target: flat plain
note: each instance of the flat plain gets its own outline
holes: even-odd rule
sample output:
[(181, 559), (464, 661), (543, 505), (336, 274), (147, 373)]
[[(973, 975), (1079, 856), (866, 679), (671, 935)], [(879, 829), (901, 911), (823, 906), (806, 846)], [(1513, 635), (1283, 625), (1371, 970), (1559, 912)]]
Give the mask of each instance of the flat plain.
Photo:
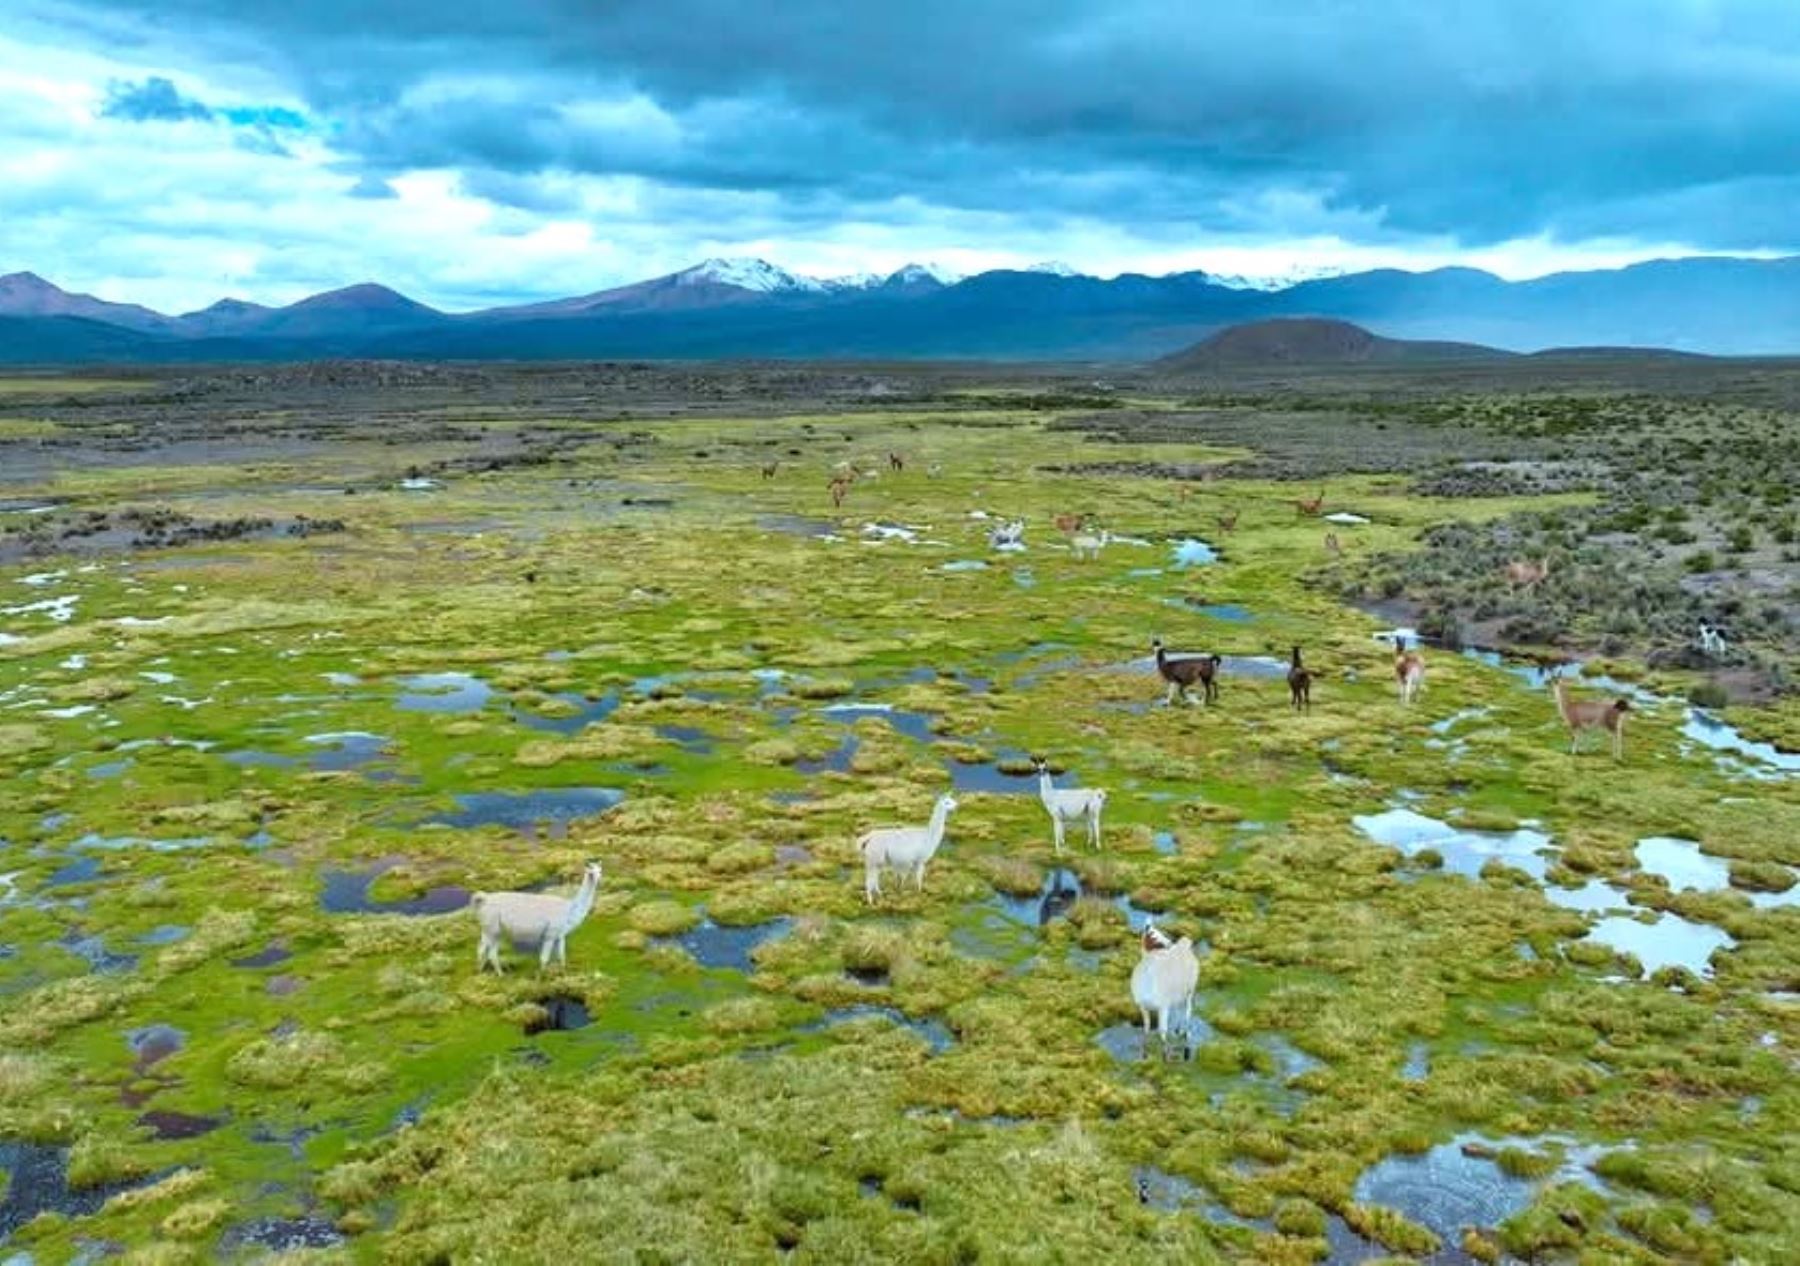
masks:
[[(320, 366), (0, 381), (0, 1246), (39, 1262), (338, 1261), (1790, 1261), (1800, 1258), (1800, 756), (1794, 695), (1800, 370), (1788, 364), (1593, 359), (1556, 364), (1263, 374), (1179, 381), (1097, 369), (884, 365)], [(478, 972), (471, 892), (571, 889), (591, 857), (606, 873), (561, 971), (510, 951), (506, 975)], [(1193, 1026), (1172, 1044), (1144, 1040), (1127, 983), (1148, 920), (1202, 947)], [(881, 904), (865, 905), (855, 839), (872, 825), (921, 823), (946, 789), (961, 802), (919, 893), (889, 877)], [(1054, 848), (1030, 758), (1067, 786), (1108, 789), (1103, 848)], [(1545, 682), (1560, 671), (1577, 697), (1629, 700), (1623, 762), (1591, 734), (1574, 755)], [(1149, 657), (1151, 640), (1224, 657), (1216, 704), (1170, 707)], [(1425, 693), (1403, 709), (1391, 673), (1396, 626), (1423, 638)], [(1314, 675), (1311, 711), (1291, 710), (1285, 672), (1296, 645)], [(1077, 558), (1056, 515), (1112, 533), (1096, 559)], [(1023, 519), (1022, 549), (994, 549), (993, 528)]]

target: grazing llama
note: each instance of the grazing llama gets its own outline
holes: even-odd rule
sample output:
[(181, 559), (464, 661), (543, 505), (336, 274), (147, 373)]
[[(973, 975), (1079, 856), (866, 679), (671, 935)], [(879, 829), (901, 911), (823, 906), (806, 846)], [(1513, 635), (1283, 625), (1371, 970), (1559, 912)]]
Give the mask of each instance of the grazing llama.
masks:
[(762, 465), (761, 470), (762, 479), (766, 481), (774, 478), (778, 471), (779, 466), (779, 462), (772, 460)]
[(1514, 589), (1534, 587), (1547, 578), (1550, 569), (1548, 557), (1544, 556), (1534, 563), (1528, 560), (1515, 560), (1507, 563), (1503, 570), (1505, 577)]
[(1241, 509), (1235, 509), (1228, 514), (1222, 513), (1216, 514), (1216, 520), (1221, 530), (1227, 533), (1234, 532), (1237, 527), (1241, 513)]
[(841, 508), (852, 481), (848, 479), (839, 477), (832, 480), (828, 486), (835, 507)]
[(1085, 533), (1074, 536), (1069, 543), (1076, 560), (1096, 561), (1104, 548), (1113, 539), (1110, 531), (1103, 529), (1099, 534)]
[(1039, 779), (1039, 796), (1052, 821), (1054, 845), (1058, 853), (1062, 852), (1066, 824), (1085, 822), (1090, 843), (1095, 850), (1101, 849), (1101, 819), (1108, 793), (1102, 789), (1055, 789), (1047, 762), (1038, 758), (1034, 763)]
[(1293, 710), (1310, 712), (1310, 690), (1314, 674), (1302, 664), (1302, 648), (1297, 645), (1292, 648), (1290, 667), (1287, 677), (1290, 693), (1290, 703)]
[(1606, 730), (1610, 735), (1614, 760), (1622, 760), (1624, 721), (1631, 704), (1625, 697), (1608, 700), (1574, 700), (1568, 696), (1566, 684), (1560, 676), (1551, 678), (1551, 686), (1559, 714), (1570, 735), (1570, 754), (1577, 753), (1579, 736), (1583, 730)]
[(1186, 1043), (1191, 1023), (1192, 1004), (1198, 981), (1199, 963), (1191, 939), (1185, 936), (1176, 941), (1152, 924), (1147, 924), (1142, 934), (1140, 958), (1131, 975), (1131, 992), (1143, 1024), (1146, 1053), (1152, 1028), (1151, 1017), (1155, 1015), (1155, 1027), (1165, 1050), (1173, 1026)]
[(905, 465), (905, 460), (904, 455), (896, 452), (890, 452), (887, 459), (890, 470), (894, 472), (903, 472)]
[(946, 793), (937, 800), (927, 825), (923, 827), (887, 827), (873, 829), (859, 838), (856, 844), (865, 864), (865, 900), (872, 906), (881, 895), (880, 876), (884, 868), (912, 874), (916, 891), (922, 892), (925, 867), (942, 844), (949, 815), (959, 806), (951, 794)]
[(1193, 703), (1189, 690), (1196, 684), (1202, 685), (1204, 702), (1210, 704), (1218, 700), (1218, 677), (1223, 658), (1215, 654), (1169, 654), (1158, 637), (1153, 640), (1152, 647), (1158, 674), (1169, 686), (1168, 703), (1172, 705), (1180, 698)]
[(1397, 637), (1395, 641), (1395, 659), (1394, 668), (1398, 687), (1399, 699), (1402, 705), (1412, 705), (1424, 686), (1425, 666), (1422, 658), (1416, 650), (1408, 650), (1403, 640)]
[(554, 955), (559, 965), (566, 965), (566, 939), (590, 913), (602, 874), (600, 861), (588, 862), (579, 888), (572, 898), (532, 892), (478, 892), (472, 895), (471, 906), (479, 923), (478, 970), (490, 964), (498, 975), (504, 972), (500, 952), (503, 940), (509, 937), (522, 942), (539, 941), (540, 970), (547, 968)]
[(1701, 653), (1711, 658), (1723, 658), (1727, 652), (1727, 643), (1721, 632), (1714, 626), (1703, 622), (1698, 625), (1697, 645)]
[(1325, 497), (1325, 491), (1322, 487), (1317, 496), (1311, 499), (1299, 498), (1294, 502), (1299, 515), (1304, 516), (1317, 517), (1321, 512)]

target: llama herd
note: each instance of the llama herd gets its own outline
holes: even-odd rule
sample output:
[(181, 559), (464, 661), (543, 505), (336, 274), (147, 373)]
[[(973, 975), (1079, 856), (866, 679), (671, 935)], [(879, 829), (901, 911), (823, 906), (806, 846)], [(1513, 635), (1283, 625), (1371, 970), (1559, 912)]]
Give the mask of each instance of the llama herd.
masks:
[[(479, 928), (478, 967), (502, 972), (501, 947), (505, 939), (537, 943), (540, 969), (566, 962), (566, 940), (591, 912), (602, 873), (600, 862), (588, 862), (577, 890), (570, 898), (535, 892), (474, 893), (471, 904)], [(1130, 976), (1130, 992), (1148, 1042), (1153, 1032), (1164, 1042), (1189, 1030), (1200, 961), (1191, 937), (1176, 937), (1148, 922), (1140, 933), (1139, 958)], [(854, 842), (864, 870), (863, 897), (871, 907), (882, 899), (882, 876), (890, 871), (922, 893), (928, 865), (944, 844), (951, 815), (960, 807), (953, 793), (938, 796), (924, 825), (884, 825), (867, 830)], [(1035, 759), (1039, 799), (1050, 820), (1054, 850), (1060, 855), (1070, 826), (1085, 833), (1090, 849), (1102, 849), (1101, 827), (1109, 792), (1098, 788), (1057, 788), (1047, 762)], [(1172, 652), (1158, 637), (1150, 643), (1155, 672), (1167, 686), (1167, 704), (1218, 704), (1227, 657), (1213, 652)], [(1558, 715), (1570, 736), (1570, 753), (1577, 752), (1582, 734), (1595, 730), (1609, 735), (1614, 759), (1623, 759), (1623, 725), (1631, 704), (1626, 699), (1574, 700), (1560, 676), (1548, 679)], [(1393, 674), (1399, 705), (1410, 709), (1426, 686), (1426, 660), (1402, 632), (1379, 635), (1394, 642)], [(1053, 522), (1076, 558), (1093, 561), (1114, 538), (1110, 531), (1094, 528), (1090, 515), (1061, 514)], [(1310, 712), (1316, 672), (1304, 662), (1302, 646), (1293, 645), (1284, 676), (1293, 712)], [(1509, 563), (1505, 578), (1516, 588), (1540, 584), (1549, 572), (1547, 559)], [(1024, 520), (998, 522), (989, 529), (989, 545), (1000, 551), (1023, 548)], [(845, 462), (833, 470), (828, 490), (839, 506), (855, 481), (879, 476)], [(1701, 625), (1702, 654), (1723, 656), (1725, 642), (1713, 627)], [(1294, 501), (1298, 515), (1319, 517), (1326, 499), (1322, 488), (1317, 496)], [(890, 452), (886, 465), (891, 474), (906, 470), (905, 456)], [(1221, 530), (1236, 529), (1239, 511), (1219, 515)], [(763, 479), (773, 479), (779, 467), (773, 460), (761, 468)], [(1331, 533), (1326, 548), (1341, 555), (1341, 542)]]

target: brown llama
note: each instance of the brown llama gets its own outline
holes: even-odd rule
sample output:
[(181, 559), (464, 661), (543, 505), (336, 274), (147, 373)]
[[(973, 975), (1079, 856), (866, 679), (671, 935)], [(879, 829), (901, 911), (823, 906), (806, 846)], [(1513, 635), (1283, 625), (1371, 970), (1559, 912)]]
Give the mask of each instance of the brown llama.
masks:
[(762, 465), (761, 470), (761, 476), (765, 481), (774, 478), (778, 470), (779, 462), (772, 460)]
[(1325, 491), (1322, 487), (1317, 496), (1311, 499), (1300, 498), (1295, 501), (1297, 511), (1300, 515), (1315, 517), (1320, 514), (1325, 498)]
[(1402, 640), (1396, 638), (1394, 667), (1400, 701), (1403, 706), (1412, 704), (1424, 686), (1425, 662), (1416, 650), (1408, 650)]
[(1335, 532), (1325, 534), (1324, 544), (1327, 551), (1334, 556), (1341, 557), (1343, 553), (1343, 548), (1338, 536)]
[(1221, 513), (1216, 516), (1217, 523), (1221, 530), (1228, 533), (1236, 530), (1242, 510), (1234, 509), (1230, 514)]
[(1622, 760), (1624, 722), (1631, 703), (1626, 697), (1606, 700), (1573, 700), (1568, 695), (1565, 681), (1559, 676), (1551, 679), (1552, 690), (1560, 717), (1570, 733), (1570, 754), (1577, 752), (1580, 733), (1584, 730), (1604, 730), (1610, 734), (1614, 760)]
[(1503, 569), (1504, 575), (1514, 589), (1534, 587), (1546, 579), (1550, 569), (1548, 557), (1544, 556), (1534, 563), (1528, 560), (1516, 560), (1508, 562)]
[(1314, 674), (1302, 664), (1302, 648), (1297, 645), (1292, 648), (1291, 662), (1287, 680), (1289, 686), (1291, 707), (1296, 711), (1310, 711), (1310, 690)]
[(888, 455), (888, 464), (891, 471), (900, 472), (904, 470), (905, 464), (905, 460), (904, 455), (896, 452), (890, 452)]

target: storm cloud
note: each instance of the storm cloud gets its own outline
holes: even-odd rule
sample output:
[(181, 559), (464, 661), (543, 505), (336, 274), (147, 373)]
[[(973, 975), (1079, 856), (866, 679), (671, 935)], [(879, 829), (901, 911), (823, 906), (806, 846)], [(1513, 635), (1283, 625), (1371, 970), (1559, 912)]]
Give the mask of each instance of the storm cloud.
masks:
[(209, 107), (176, 91), (169, 74), (288, 94), (294, 110), (317, 122), (360, 197), (416, 172), (449, 173), (460, 194), (517, 215), (611, 223), (626, 207), (674, 209), (673, 234), (703, 207), (739, 206), (752, 219), (715, 237), (775, 241), (849, 223), (884, 226), (923, 245), (991, 247), (952, 234), (1012, 223), (1029, 240), (1078, 240), (1077, 225), (1140, 242), (1150, 254), (1209, 242), (1328, 238), (1370, 247), (1429, 243), (1438, 256), (1522, 241), (1782, 252), (1800, 249), (1800, 104), (1800, 8), (1780, 0), (1361, 0), (1228, 0), (922, 0), (902, 6), (803, 0), (752, 6), (733, 0), (530, 0), (458, 6), (412, 0), (26, 0), (24, 29), (157, 70), (107, 95), (105, 114), (140, 119), (206, 118)]

